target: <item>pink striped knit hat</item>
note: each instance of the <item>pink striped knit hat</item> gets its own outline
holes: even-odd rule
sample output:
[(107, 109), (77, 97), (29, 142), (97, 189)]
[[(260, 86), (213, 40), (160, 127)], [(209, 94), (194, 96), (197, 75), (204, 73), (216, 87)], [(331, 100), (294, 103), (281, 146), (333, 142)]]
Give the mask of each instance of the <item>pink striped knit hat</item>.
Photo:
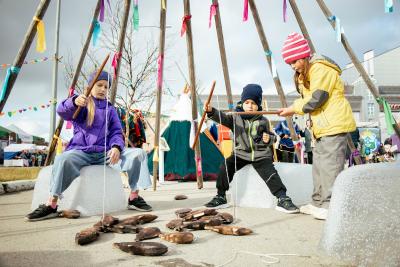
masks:
[(311, 50), (308, 44), (308, 42), (301, 34), (295, 33), (291, 33), (287, 38), (282, 49), (282, 54), (284, 61), (288, 64), (289, 64), (294, 61), (300, 59), (310, 57), (311, 53)]

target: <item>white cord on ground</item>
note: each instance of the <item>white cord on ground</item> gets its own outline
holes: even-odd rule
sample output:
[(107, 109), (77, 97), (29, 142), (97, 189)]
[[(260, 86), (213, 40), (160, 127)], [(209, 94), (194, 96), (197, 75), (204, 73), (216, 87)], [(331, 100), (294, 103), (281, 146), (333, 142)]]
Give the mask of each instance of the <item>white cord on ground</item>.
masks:
[(222, 264), (217, 266), (218, 267), (226, 266), (228, 264), (234, 261), (237, 257), (239, 253), (244, 254), (252, 255), (254, 256), (258, 256), (261, 258), (265, 258), (268, 260), (261, 260), (263, 263), (268, 264), (275, 264), (280, 262), (280, 259), (273, 256), (298, 256), (300, 257), (302, 255), (294, 254), (289, 254), (271, 253), (265, 254), (249, 252), (250, 251), (236, 251), (232, 258), (228, 261)]

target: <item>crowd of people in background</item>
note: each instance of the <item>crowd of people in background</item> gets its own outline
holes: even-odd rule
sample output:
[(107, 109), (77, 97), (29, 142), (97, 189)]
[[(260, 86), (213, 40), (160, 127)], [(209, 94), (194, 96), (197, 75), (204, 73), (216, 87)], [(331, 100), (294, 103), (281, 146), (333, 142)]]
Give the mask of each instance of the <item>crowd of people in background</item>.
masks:
[(31, 167), (38, 166), (36, 167), (44, 166), (44, 165), (47, 155), (44, 151), (40, 151), (33, 153), (30, 152), (25, 150), (22, 150), (21, 152), (16, 155), (15, 155), (13, 159), (24, 159), (28, 161), (29, 165), (29, 167)]

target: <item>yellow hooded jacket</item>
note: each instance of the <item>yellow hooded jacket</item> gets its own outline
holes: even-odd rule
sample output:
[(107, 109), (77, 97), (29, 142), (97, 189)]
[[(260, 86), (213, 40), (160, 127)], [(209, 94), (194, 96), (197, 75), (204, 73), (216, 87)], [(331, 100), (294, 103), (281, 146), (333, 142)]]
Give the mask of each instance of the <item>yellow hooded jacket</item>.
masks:
[(310, 85), (308, 90), (304, 85), (302, 81), (299, 81), (299, 90), (303, 97), (296, 100), (293, 105), (295, 113), (302, 115), (309, 112), (311, 116), (313, 133), (316, 138), (355, 131), (356, 126), (351, 107), (344, 95), (344, 86), (340, 77), (341, 71), (340, 67), (332, 60), (327, 57), (318, 55), (312, 57), (310, 61), (310, 68), (306, 78)]

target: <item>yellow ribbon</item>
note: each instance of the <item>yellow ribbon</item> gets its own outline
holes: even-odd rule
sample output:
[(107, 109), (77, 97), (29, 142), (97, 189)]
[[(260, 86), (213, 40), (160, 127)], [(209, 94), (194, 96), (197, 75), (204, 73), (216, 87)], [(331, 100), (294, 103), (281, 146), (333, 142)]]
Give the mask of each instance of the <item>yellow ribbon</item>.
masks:
[(53, 138), (57, 139), (56, 155), (60, 155), (63, 151), (62, 140), (61, 138), (55, 135), (54, 134)]
[(161, 5), (163, 10), (164, 9), (165, 10), (166, 9), (166, 5), (165, 0), (161, 0)]
[(34, 17), (33, 20), (38, 22), (37, 25), (37, 39), (36, 50), (41, 53), (43, 53), (46, 49), (46, 44), (45, 31), (45, 27), (43, 21), (38, 18), (39, 17)]
[(158, 152), (159, 154), (158, 150), (158, 146), (156, 146), (154, 147), (153, 162), (159, 162), (159, 159)]

